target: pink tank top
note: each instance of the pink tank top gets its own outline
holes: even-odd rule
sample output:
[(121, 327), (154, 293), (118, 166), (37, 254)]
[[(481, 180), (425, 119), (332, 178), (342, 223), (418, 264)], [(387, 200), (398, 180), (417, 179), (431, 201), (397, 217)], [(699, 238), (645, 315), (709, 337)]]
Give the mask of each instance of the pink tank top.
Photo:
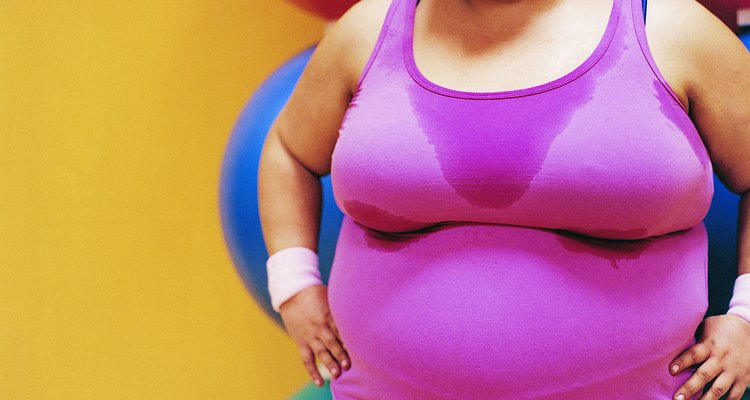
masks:
[(669, 361), (694, 342), (693, 334), (707, 308), (707, 238), (703, 221), (713, 197), (713, 172), (710, 157), (688, 113), (657, 68), (646, 41), (640, 0), (614, 0), (604, 35), (590, 56), (574, 70), (550, 82), (522, 89), (492, 92), (469, 92), (442, 87), (423, 76), (414, 62), (412, 39), (417, 0), (394, 0), (342, 123), (332, 157), (331, 176), (335, 200), (344, 217), (329, 280), (329, 302), (353, 367), (330, 382), (335, 400), (372, 399), (671, 399), (677, 387), (689, 377), (689, 370), (674, 377), (668, 373)]

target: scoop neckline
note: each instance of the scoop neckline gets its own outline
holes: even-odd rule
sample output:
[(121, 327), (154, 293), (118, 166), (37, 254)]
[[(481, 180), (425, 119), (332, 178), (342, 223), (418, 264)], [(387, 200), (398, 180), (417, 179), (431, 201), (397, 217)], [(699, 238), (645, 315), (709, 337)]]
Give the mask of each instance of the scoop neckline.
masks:
[(403, 0), (407, 5), (403, 41), (404, 61), (409, 74), (416, 82), (425, 88), (436, 93), (454, 97), (476, 99), (519, 97), (543, 92), (560, 87), (580, 77), (598, 62), (609, 46), (616, 30), (621, 12), (622, 0), (613, 0), (608, 21), (602, 37), (593, 51), (583, 62), (574, 69), (562, 76), (551, 81), (530, 87), (501, 91), (468, 91), (450, 88), (439, 85), (426, 78), (417, 67), (413, 50), (413, 41), (416, 9), (418, 0)]

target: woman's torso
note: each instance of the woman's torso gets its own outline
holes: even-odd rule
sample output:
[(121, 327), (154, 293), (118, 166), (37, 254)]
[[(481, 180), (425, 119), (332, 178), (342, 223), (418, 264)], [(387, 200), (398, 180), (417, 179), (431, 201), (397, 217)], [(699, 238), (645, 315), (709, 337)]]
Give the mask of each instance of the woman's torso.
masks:
[(427, 78), (413, 54), (412, 35), (417, 0), (393, 0), (376, 46), (342, 123), (332, 157), (331, 176), (336, 202), (345, 214), (329, 279), (329, 302), (353, 366), (330, 384), (337, 399), (566, 399), (611, 398), (668, 399), (688, 375), (669, 376), (667, 363), (694, 340), (692, 335), (707, 307), (707, 240), (703, 222), (713, 194), (712, 166), (700, 137), (679, 100), (650, 56), (638, 0), (614, 0), (599, 38), (581, 62), (559, 77), (530, 86), (481, 93), (450, 88)]

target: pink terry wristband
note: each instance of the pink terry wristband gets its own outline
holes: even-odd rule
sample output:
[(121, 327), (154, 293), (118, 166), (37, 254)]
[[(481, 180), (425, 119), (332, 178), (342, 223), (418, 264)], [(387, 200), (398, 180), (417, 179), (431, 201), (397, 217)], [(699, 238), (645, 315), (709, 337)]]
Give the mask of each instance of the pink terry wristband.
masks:
[(269, 257), (266, 264), (268, 280), (268, 287), (273, 309), (278, 313), (282, 304), (303, 289), (316, 284), (322, 284), (318, 263), (319, 261), (317, 253), (312, 249), (302, 246), (287, 247), (276, 252)]
[(734, 314), (750, 322), (750, 273), (745, 273), (738, 276), (736, 279), (733, 291), (733, 296), (730, 300), (728, 314)]

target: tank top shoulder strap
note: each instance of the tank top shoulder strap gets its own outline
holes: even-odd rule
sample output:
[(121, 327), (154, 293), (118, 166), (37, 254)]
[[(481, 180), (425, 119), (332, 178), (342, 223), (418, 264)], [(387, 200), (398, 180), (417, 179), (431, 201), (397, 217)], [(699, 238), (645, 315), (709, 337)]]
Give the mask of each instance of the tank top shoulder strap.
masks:
[(404, 4), (408, 0), (392, 0), (384, 19), (375, 45), (367, 61), (358, 81), (357, 88), (357, 92), (361, 89), (371, 70), (378, 69), (385, 67), (396, 68), (403, 64), (401, 57), (401, 49), (400, 45), (403, 32)]
[(628, 41), (634, 44), (640, 59), (645, 61), (648, 65), (654, 77), (658, 80), (661, 85), (687, 114), (687, 109), (676, 94), (660, 70), (655, 61), (650, 48), (646, 33), (646, 0), (628, 0), (630, 3), (630, 13), (625, 13), (630, 21), (629, 25), (630, 28), (627, 37), (634, 36), (635, 38)]

